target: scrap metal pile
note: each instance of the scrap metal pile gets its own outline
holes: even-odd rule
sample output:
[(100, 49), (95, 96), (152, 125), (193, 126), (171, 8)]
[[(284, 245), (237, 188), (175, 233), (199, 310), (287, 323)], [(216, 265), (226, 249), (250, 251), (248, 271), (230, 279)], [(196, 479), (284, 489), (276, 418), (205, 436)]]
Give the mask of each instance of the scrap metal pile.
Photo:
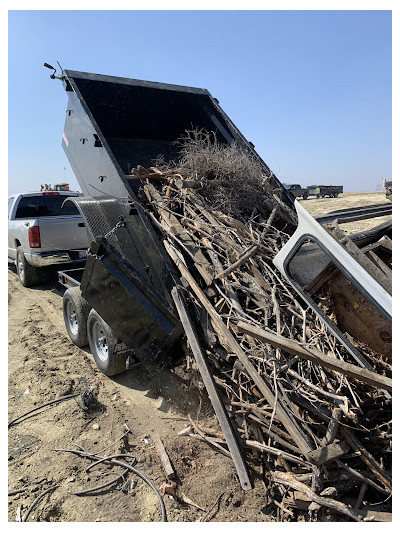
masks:
[[(269, 502), (274, 502), (282, 519), (292, 519), (295, 508), (306, 509), (315, 517), (322, 511), (338, 514), (353, 520), (388, 520), (390, 508), (391, 482), (391, 365), (372, 350), (358, 346), (375, 371), (367, 370), (357, 366), (319, 318), (306, 307), (273, 265), (272, 260), (290, 236), (296, 218), (269, 186), (268, 176), (260, 174), (252, 182), (229, 179), (229, 172), (215, 170), (222, 152), (209, 156), (216, 146), (208, 136), (193, 143), (208, 149), (187, 151), (175, 168), (162, 163), (148, 169), (140, 167), (132, 170), (132, 179), (141, 180), (142, 188), (139, 198), (160, 235), (167, 252), (179, 271), (173, 295), (186, 335), (188, 357), (194, 370), (199, 370), (223, 431), (198, 426), (195, 422), (183, 433), (204, 441), (233, 458), (242, 487), (249, 490), (255, 473), (262, 474), (267, 485)], [(252, 160), (231, 146), (221, 167), (235, 169), (242, 163), (242, 177), (250, 168), (256, 173)], [(207, 159), (208, 172), (200, 164), (201, 157)]]

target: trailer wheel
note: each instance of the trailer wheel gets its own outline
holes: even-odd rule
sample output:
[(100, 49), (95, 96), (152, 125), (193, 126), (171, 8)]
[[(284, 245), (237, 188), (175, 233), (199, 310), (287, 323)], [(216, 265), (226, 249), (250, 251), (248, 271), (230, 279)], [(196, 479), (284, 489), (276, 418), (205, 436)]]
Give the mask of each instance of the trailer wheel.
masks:
[(98, 367), (106, 376), (113, 376), (121, 373), (126, 370), (127, 351), (118, 354), (117, 347), (119, 341), (112, 331), (110, 327), (93, 308), (89, 314), (87, 324), (87, 334), (91, 352)]
[(308, 196), (308, 194), (307, 193), (303, 193), (303, 199), (306, 200), (307, 200)]
[(63, 298), (63, 312), (65, 325), (70, 339), (77, 346), (82, 347), (88, 345), (87, 328), (87, 323), (90, 307), (86, 300), (83, 297), (79, 287), (70, 287), (65, 291)]
[(333, 195), (334, 198), (337, 198), (338, 197), (338, 193), (336, 191)]
[(33, 285), (38, 284), (39, 280), (38, 269), (28, 263), (23, 252), (23, 249), (20, 245), (17, 249), (16, 267), (18, 276), (21, 283), (24, 287), (29, 287)]

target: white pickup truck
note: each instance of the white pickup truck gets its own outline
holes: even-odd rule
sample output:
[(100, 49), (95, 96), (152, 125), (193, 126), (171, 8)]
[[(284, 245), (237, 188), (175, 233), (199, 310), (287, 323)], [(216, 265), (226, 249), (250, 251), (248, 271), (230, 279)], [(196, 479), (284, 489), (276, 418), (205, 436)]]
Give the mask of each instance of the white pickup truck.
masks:
[(87, 233), (83, 220), (77, 209), (74, 205), (63, 205), (66, 198), (73, 196), (80, 196), (80, 193), (68, 192), (45, 191), (14, 195), (8, 198), (8, 261), (16, 265), (18, 275), (22, 285), (27, 286), (38, 284), (40, 268), (51, 265), (85, 261), (87, 249), (89, 245)]

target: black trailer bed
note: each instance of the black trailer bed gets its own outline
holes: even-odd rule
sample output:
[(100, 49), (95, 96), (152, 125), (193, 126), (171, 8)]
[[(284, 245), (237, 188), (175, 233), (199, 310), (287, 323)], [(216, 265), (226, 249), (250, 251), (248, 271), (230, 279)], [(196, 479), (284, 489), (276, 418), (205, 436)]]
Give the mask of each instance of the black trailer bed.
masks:
[(181, 86), (65, 70), (62, 79), (68, 98), (68, 103), (62, 145), (85, 196), (74, 200), (84, 219), (92, 242), (80, 284), (83, 297), (108, 323), (111, 328), (126, 345), (133, 348), (139, 357), (157, 362), (182, 333), (181, 324), (170, 293), (176, 282), (172, 265), (154, 229), (136, 197), (141, 180), (128, 180), (126, 176), (139, 165), (149, 168), (160, 155), (167, 161), (176, 159), (179, 148), (175, 141), (188, 130), (203, 129), (214, 132), (219, 142), (227, 144), (234, 142), (256, 159), (270, 176), (271, 187), (282, 191), (281, 200), (292, 210), (294, 198), (288, 191), (283, 190), (279, 181), (220, 107), (218, 101), (205, 89)]

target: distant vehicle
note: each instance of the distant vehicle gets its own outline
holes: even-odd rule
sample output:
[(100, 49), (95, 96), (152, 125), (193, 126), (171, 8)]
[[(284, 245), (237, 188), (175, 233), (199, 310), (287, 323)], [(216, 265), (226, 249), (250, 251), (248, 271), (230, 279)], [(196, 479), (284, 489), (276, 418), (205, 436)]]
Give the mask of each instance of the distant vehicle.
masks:
[(69, 185), (68, 183), (59, 183), (61, 184), (57, 184), (52, 187), (51, 184), (47, 184), (41, 185), (41, 191), (68, 191), (70, 190)]
[(325, 185), (312, 185), (307, 187), (308, 192), (308, 196), (312, 196), (316, 195), (316, 188), (319, 187), (320, 189), (320, 197), (326, 197), (326, 196), (334, 198), (338, 197), (338, 194), (343, 193), (343, 186)]
[(295, 197), (303, 197), (303, 199), (307, 199), (310, 194), (309, 190), (306, 188), (302, 188), (301, 185), (297, 184), (283, 184), (283, 187), (287, 190), (291, 192)]
[(69, 205), (63, 206), (65, 199), (72, 196), (81, 196), (80, 193), (74, 193), (63, 191), (44, 191), (24, 194), (19, 194), (9, 197), (8, 202), (8, 261), (15, 264), (20, 281), (26, 287), (39, 283), (39, 271), (41, 267), (60, 263), (85, 262), (87, 254), (87, 249), (89, 245), (87, 233), (84, 222), (75, 205)]
[(385, 195), (387, 199), (392, 200), (392, 181), (386, 181), (384, 177), (382, 180), (382, 185), (385, 190)]

